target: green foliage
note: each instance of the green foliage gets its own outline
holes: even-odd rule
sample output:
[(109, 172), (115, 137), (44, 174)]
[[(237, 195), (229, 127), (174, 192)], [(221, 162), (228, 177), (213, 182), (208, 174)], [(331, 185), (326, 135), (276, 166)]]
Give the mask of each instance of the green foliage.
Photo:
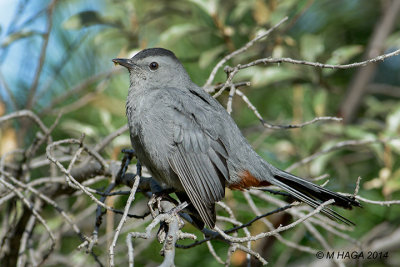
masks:
[[(54, 133), (57, 138), (78, 137), (84, 132), (88, 142), (94, 144), (126, 123), (124, 105), (129, 81), (125, 72), (111, 73), (114, 69), (111, 59), (117, 57), (128, 57), (143, 48), (160, 46), (173, 50), (182, 61), (195, 83), (203, 85), (215, 64), (226, 55), (244, 45), (262, 31), (271, 27), (285, 16), (289, 16), (289, 21), (244, 53), (228, 62), (230, 66), (266, 57), (283, 57), (334, 64), (347, 64), (361, 59), (374, 27), (380, 15), (379, 1), (333, 1), (259, 0), (245, 1), (189, 0), (185, 1), (103, 0), (97, 9), (97, 1), (91, 6), (86, 6), (78, 1), (61, 1), (57, 7), (44, 71), (40, 79), (37, 103), (34, 108), (39, 114), (54, 100), (99, 73), (110, 72), (106, 77), (89, 82), (83, 88), (56, 105), (52, 110), (41, 115), (47, 125), (51, 124), (59, 112), (66, 111)], [(370, 94), (364, 97), (355, 122), (349, 126), (334, 122), (320, 123), (293, 130), (265, 130), (257, 118), (238, 95), (234, 96), (233, 117), (261, 156), (277, 166), (284, 168), (316, 152), (333, 147), (339, 142), (347, 140), (370, 140), (399, 137), (400, 133), (400, 105), (398, 99), (389, 96)], [(321, 69), (303, 65), (277, 64), (255, 66), (239, 72), (234, 81), (251, 81), (251, 87), (241, 89), (267, 122), (274, 124), (302, 123), (318, 116), (336, 116), (356, 70)], [(361, 196), (377, 200), (398, 199), (400, 191), (400, 140), (393, 140), (385, 144), (377, 143), (371, 145), (348, 147), (325, 154), (294, 171), (298, 174), (307, 177), (329, 174), (331, 181), (326, 187), (352, 193), (357, 177), (362, 177)], [(382, 221), (398, 225), (399, 207), (383, 207), (365, 204), (363, 209), (341, 213), (358, 224), (353, 238), (360, 237)], [(209, 253), (206, 245), (191, 249), (177, 251), (176, 266), (219, 266)], [(32, 41), (40, 34), (31, 24), (10, 34), (0, 41), (3, 51), (17, 44), (39, 51), (37, 42)], [(158, 253), (160, 245), (153, 241), (136, 259), (138, 267), (161, 262), (162, 258)], [(20, 75), (6, 79), (14, 89), (20, 108), (25, 104), (28, 86), (17, 86), (28, 82), (20, 78), (26, 76), (23, 67)], [(103, 154), (108, 158), (117, 159), (118, 149), (131, 146), (128, 135), (124, 134), (113, 141)], [(238, 207), (237, 215), (241, 220), (251, 220), (253, 214), (241, 208), (243, 196), (235, 192), (230, 200)], [(400, 47), (400, 36), (398, 25), (394, 32), (383, 44), (386, 50)], [(274, 262), (287, 247), (277, 241), (269, 249), (269, 261)], [(69, 236), (63, 241), (61, 250), (68, 254), (80, 242)], [(219, 255), (225, 255), (227, 246), (216, 240), (213, 244)], [(226, 74), (220, 69), (213, 84), (225, 82)], [(318, 247), (318, 241), (305, 238), (301, 243)], [(292, 260), (310, 256), (296, 251)], [(219, 99), (224, 106), (228, 100), (226, 91)], [(121, 208), (126, 197), (121, 197), (116, 203)], [(386, 82), (398, 87), (399, 80)], [(11, 58), (6, 57), (1, 67), (9, 63)], [(289, 231), (283, 237), (290, 238), (294, 232)], [(275, 207), (261, 207), (264, 212)], [(36, 51), (32, 57), (36, 62), (38, 55)], [(7, 103), (10, 111), (12, 106), (10, 98)], [(380, 64), (381, 68), (387, 65), (388, 60)], [(51, 224), (62, 223), (54, 219)], [(234, 265), (244, 264), (238, 260)], [(26, 141), (33, 140), (32, 134)], [(198, 233), (188, 225), (189, 230)], [(29, 79), (33, 72), (29, 69)], [(106, 251), (98, 251), (102, 256)]]

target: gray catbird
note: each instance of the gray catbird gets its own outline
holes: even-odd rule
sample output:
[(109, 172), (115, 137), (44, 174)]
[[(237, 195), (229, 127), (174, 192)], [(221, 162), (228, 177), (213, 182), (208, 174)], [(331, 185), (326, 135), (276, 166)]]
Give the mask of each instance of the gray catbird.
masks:
[[(141, 51), (130, 59), (113, 59), (113, 62), (127, 68), (130, 74), (130, 85), (126, 105), (126, 109), (132, 145), (140, 162), (145, 165), (156, 180), (173, 188), (180, 199), (188, 198), (204, 223), (212, 229), (216, 222), (215, 203), (224, 197), (225, 188), (243, 190), (252, 187), (274, 185), (283, 189), (291, 196), (315, 208), (323, 201), (334, 199), (334, 205), (349, 209), (360, 205), (354, 198), (335, 193), (273, 166), (261, 158), (248, 143), (231, 117), (220, 103), (198, 86), (192, 82), (188, 74), (173, 52), (162, 48), (152, 48)], [(352, 223), (328, 207), (321, 211), (328, 217), (339, 220), (348, 224)]]

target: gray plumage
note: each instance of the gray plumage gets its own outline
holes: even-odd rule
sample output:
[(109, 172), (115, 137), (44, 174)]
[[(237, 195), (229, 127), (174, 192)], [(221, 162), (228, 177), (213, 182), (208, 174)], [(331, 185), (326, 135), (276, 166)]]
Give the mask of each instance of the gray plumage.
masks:
[[(136, 152), (138, 158), (149, 170), (155, 179), (177, 190), (181, 195), (185, 193), (205, 224), (210, 228), (214, 227), (216, 218), (214, 204), (224, 197), (225, 188), (242, 189), (251, 186), (271, 184), (279, 186), (295, 198), (302, 201), (315, 208), (323, 201), (333, 198), (336, 205), (346, 208), (360, 205), (353, 199), (328, 190), (298, 177), (280, 170), (263, 160), (250, 146), (231, 117), (219, 103), (201, 88), (192, 82), (183, 66), (171, 51), (160, 48), (144, 49), (130, 59), (113, 59), (114, 62), (128, 68), (130, 75), (130, 86), (126, 104), (126, 111), (132, 145)], [(340, 220), (346, 223), (350, 222), (329, 208), (325, 208), (322, 212), (329, 217)]]

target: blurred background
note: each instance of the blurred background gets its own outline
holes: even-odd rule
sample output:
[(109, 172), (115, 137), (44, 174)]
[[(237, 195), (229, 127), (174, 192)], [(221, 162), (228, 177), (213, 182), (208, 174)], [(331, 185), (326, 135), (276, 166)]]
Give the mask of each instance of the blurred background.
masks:
[[(60, 112), (63, 114), (53, 134), (54, 140), (72, 137), (79, 138), (83, 131), (86, 135), (85, 142), (94, 145), (100, 140), (126, 123), (125, 100), (129, 84), (127, 72), (112, 65), (111, 58), (130, 57), (139, 50), (150, 47), (162, 47), (172, 50), (182, 62), (194, 82), (202, 87), (216, 63), (226, 55), (241, 47), (258, 34), (288, 16), (288, 21), (267, 37), (242, 54), (229, 61), (230, 67), (264, 57), (287, 57), (330, 64), (345, 64), (365, 60), (400, 48), (400, 1), (378, 0), (363, 1), (359, 0), (264, 0), (234, 1), (210, 0), (162, 1), (130, 0), (45, 1), (38, 0), (0, 0), (0, 116), (22, 109), (31, 109), (50, 127)], [(252, 86), (240, 88), (268, 123), (281, 125), (301, 123), (319, 116), (342, 116), (345, 121), (316, 123), (300, 129), (278, 130), (266, 129), (239, 96), (234, 97), (232, 115), (246, 137), (264, 159), (283, 169), (304, 158), (346, 140), (385, 140), (400, 137), (400, 55), (366, 67), (340, 70), (288, 64), (260, 65), (240, 71), (233, 81), (250, 81)], [(292, 171), (302, 177), (315, 177), (327, 174), (331, 180), (327, 187), (332, 190), (353, 193), (357, 178), (362, 177), (359, 195), (374, 200), (400, 200), (400, 140), (342, 147), (325, 154)], [(349, 234), (356, 239), (361, 239), (377, 225), (385, 225), (386, 230), (394, 231), (400, 227), (400, 207), (364, 204), (362, 209), (340, 212), (358, 226)], [(0, 126), (0, 155), (19, 147), (26, 147), (34, 139), (36, 126), (24, 120), (12, 120)], [(220, 266), (210, 254), (206, 245), (186, 250), (177, 250), (176, 266)], [(273, 265), (287, 247), (273, 238), (257, 241), (257, 250)], [(137, 266), (154, 266), (163, 260), (159, 254), (160, 244), (152, 242), (143, 247), (135, 259)], [(104, 158), (114, 160), (121, 159), (120, 150), (131, 146), (127, 132), (113, 140), (102, 153)], [(287, 265), (316, 260), (313, 255), (294, 250), (289, 258), (282, 262)], [(399, 246), (385, 260), (367, 262), (364, 266), (386, 266), (400, 262)], [(59, 250), (61, 254), (69, 255), (81, 241), (72, 235), (66, 236)], [(319, 247), (313, 237), (305, 233), (299, 243), (313, 247)], [(238, 217), (250, 219), (254, 215), (239, 208), (242, 200), (237, 195)], [(241, 266), (245, 261), (244, 253), (238, 252), (232, 258), (232, 265)], [(224, 83), (227, 75), (220, 69), (212, 84)], [(326, 238), (338, 246), (347, 244), (345, 240), (327, 234)], [(93, 260), (82, 251), (73, 261)], [(216, 253), (224, 253), (226, 246), (222, 243), (215, 242)], [(117, 197), (114, 204), (123, 207), (127, 197)], [(217, 99), (225, 106), (228, 99), (228, 91)], [(257, 232), (265, 230), (263, 225), (255, 224), (251, 229)], [(64, 208), (73, 210), (74, 201), (69, 201)], [(39, 170), (32, 174), (32, 179), (44, 175)], [(49, 216), (48, 221), (56, 225), (58, 218)], [(126, 261), (126, 251), (116, 256)], [(282, 236), (290, 237), (294, 232), (288, 231)], [(0, 209), (0, 214), (6, 212), (4, 205)], [(101, 255), (106, 252), (98, 248), (97, 253)], [(93, 231), (88, 224), (87, 232)]]

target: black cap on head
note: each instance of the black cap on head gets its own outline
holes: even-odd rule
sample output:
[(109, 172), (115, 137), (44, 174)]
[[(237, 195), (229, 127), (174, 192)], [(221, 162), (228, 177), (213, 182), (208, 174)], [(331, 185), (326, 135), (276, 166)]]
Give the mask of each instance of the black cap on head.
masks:
[(145, 49), (136, 54), (132, 59), (138, 60), (143, 59), (150, 56), (166, 56), (178, 61), (177, 57), (175, 55), (172, 51), (162, 48), (147, 48), (149, 49)]

